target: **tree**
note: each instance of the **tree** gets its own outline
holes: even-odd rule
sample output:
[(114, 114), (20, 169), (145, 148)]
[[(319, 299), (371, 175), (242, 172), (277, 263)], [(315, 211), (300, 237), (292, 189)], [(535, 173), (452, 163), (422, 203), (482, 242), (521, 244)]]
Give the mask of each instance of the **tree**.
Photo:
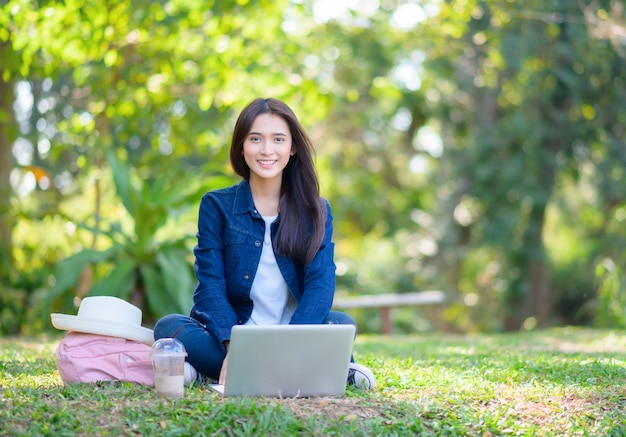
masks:
[[(15, 79), (0, 80), (0, 282), (9, 284), (11, 275), (11, 268), (13, 264), (12, 243), (12, 232), (14, 224), (14, 219), (11, 213), (11, 198), (12, 191), (10, 183), (10, 177), (13, 159), (11, 146), (15, 133), (15, 127), (12, 104), (14, 95), (13, 90)], [(9, 55), (8, 42), (0, 40), (0, 58), (5, 59)], [(0, 66), (0, 77), (8, 76), (4, 66)]]
[[(75, 241), (78, 246), (98, 251), (111, 244), (105, 233), (107, 188), (102, 179), (109, 169), (104, 155), (111, 150), (134, 167), (139, 177), (150, 180), (150, 174), (160, 174), (184, 165), (186, 171), (206, 178), (230, 176), (225, 139), (235, 111), (257, 95), (294, 96), (294, 107), (308, 94), (304, 109), (317, 107), (313, 82), (302, 77), (297, 63), (287, 62), (300, 55), (298, 45), (281, 36), (286, 2), (262, 1), (247, 7), (237, 0), (213, 6), (199, 2), (162, 2), (120, 0), (113, 2), (51, 2), (27, 3), (11, 1), (3, 5), (1, 19), (9, 33), (0, 35), (7, 44), (10, 74), (5, 74), (3, 84), (12, 89), (20, 79), (29, 84), (34, 100), (31, 110), (23, 116), (29, 125), (38, 127), (16, 133), (9, 143), (18, 138), (37, 150), (37, 141), (47, 141), (51, 150), (44, 156), (25, 156), (24, 160), (42, 159), (39, 164), (50, 176), (50, 187), (36, 187), (37, 192), (56, 193), (50, 208), (37, 215), (64, 217), (69, 224), (92, 234), (89, 242)], [(69, 291), (80, 296), (91, 291), (93, 265), (86, 263), (77, 289)], [(74, 198), (92, 199), (92, 206), (86, 212), (68, 211), (64, 205)], [(5, 253), (12, 253), (11, 242), (4, 242)], [(319, 117), (319, 110), (309, 110), (306, 116)], [(9, 108), (15, 98), (12, 92), (8, 95)], [(8, 178), (8, 171), (3, 169), (2, 178)], [(22, 168), (25, 173), (31, 171), (29, 165)], [(38, 111), (44, 102), (46, 111)]]
[[(455, 27), (448, 43), (449, 50), (433, 53), (427, 69), (446, 78), (438, 81), (442, 116), (453, 119), (454, 136), (448, 136), (447, 152), (459, 177), (454, 197), (462, 200), (451, 204), (453, 211), (474, 209), (471, 219), (461, 225), (469, 229), (472, 247), (491, 246), (500, 254), (497, 264), (498, 274), (492, 276), (503, 292), (504, 314), (503, 327), (511, 330), (520, 328), (525, 322), (543, 327), (550, 323), (554, 314), (550, 307), (553, 302), (550, 262), (546, 253), (545, 229), (549, 204), (556, 204), (554, 197), (561, 174), (578, 174), (585, 165), (605, 165), (583, 158), (580, 152), (585, 149), (614, 150), (613, 141), (602, 141), (616, 127), (615, 122), (603, 123), (592, 114), (615, 111), (618, 99), (602, 97), (603, 83), (623, 68), (602, 67), (605, 62), (623, 66), (624, 60), (605, 42), (591, 37), (582, 9), (575, 2), (531, 2), (515, 5), (494, 1), (460, 3), (452, 2), (442, 8), (441, 21), (433, 20), (431, 32), (437, 33), (455, 17), (467, 16), (467, 27)], [(453, 242), (446, 251), (455, 251), (458, 245)], [(453, 91), (444, 92), (443, 86), (453, 86)], [(617, 179), (611, 179), (611, 186), (622, 183)], [(587, 264), (587, 271), (593, 271), (593, 266)], [(456, 258), (462, 265), (466, 260)], [(605, 61), (595, 58), (599, 54)]]
[[(623, 116), (623, 58), (615, 38), (599, 39), (598, 35), (619, 17), (619, 2), (598, 2), (591, 5), (565, 1), (513, 3), (493, 0), (412, 5), (390, 3), (372, 14), (356, 7), (323, 27), (335, 54), (331, 64), (334, 104), (325, 133), (338, 141), (327, 150), (338, 217), (349, 217), (338, 229), (354, 241), (373, 234), (389, 241), (402, 241), (394, 250), (409, 253), (403, 264), (388, 265), (375, 256), (385, 278), (373, 288), (404, 288), (421, 283), (436, 283), (450, 292), (452, 304), (447, 316), (456, 326), (488, 329), (545, 326), (563, 318), (565, 300), (574, 296), (562, 272), (571, 267), (555, 256), (548, 214), (568, 207), (558, 198), (591, 165), (600, 185), (591, 180), (596, 199), (612, 196), (611, 206), (602, 207), (607, 223), (623, 203), (622, 179), (616, 167), (623, 166), (623, 143), (612, 134), (620, 131), (618, 119)], [(579, 284), (586, 284), (584, 294), (574, 298), (577, 313), (595, 296), (592, 282), (594, 258), (609, 246), (597, 244), (583, 253), (591, 260), (575, 268)], [(430, 155), (417, 136), (424, 125), (438, 129), (444, 145), (442, 157)], [(408, 8), (430, 18), (399, 29), (394, 19)], [(400, 265), (419, 278), (393, 284), (389, 279)], [(592, 223), (562, 223), (558, 226), (573, 226), (589, 239), (598, 231)], [(407, 164), (425, 157), (428, 166), (422, 177), (410, 173)], [(397, 80), (400, 66), (413, 71), (413, 89)], [(434, 236), (436, 250), (427, 254), (403, 246), (422, 246)], [(359, 259), (357, 271), (365, 270), (364, 259)], [(408, 118), (400, 132), (394, 124)]]
[[(451, 303), (445, 317), (457, 329), (516, 329), (549, 323), (590, 321), (599, 280), (615, 291), (616, 276), (594, 266), (622, 265), (626, 236), (620, 223), (626, 220), (623, 169), (626, 162), (623, 127), (625, 101), (624, 50), (617, 35), (623, 29), (622, 1), (573, 2), (564, 0), (539, 1), (467, 0), (442, 2), (388, 2), (373, 8), (369, 1), (332, 11), (335, 18), (320, 20), (316, 2), (202, 2), (121, 0), (113, 2), (5, 2), (0, 10), (3, 104), (11, 118), (15, 90), (27, 89), (34, 101), (25, 112), (17, 105), (14, 121), (4, 115), (0, 151), (8, 154), (15, 141), (34, 150), (0, 168), (0, 188), (8, 187), (8, 173), (28, 175), (39, 183), (35, 190), (19, 198), (14, 193), (0, 199), (7, 221), (3, 221), (3, 253), (18, 255), (11, 269), (27, 270), (24, 259), (44, 258), (35, 244), (11, 249), (11, 221), (31, 224), (63, 219), (67, 227), (77, 229), (66, 244), (47, 250), (46, 268), (73, 253), (105, 253), (115, 242), (135, 238), (134, 218), (106, 184), (111, 169), (105, 157), (111, 151), (135, 179), (156, 181), (166, 168), (224, 182), (233, 175), (228, 171), (227, 139), (236, 111), (255, 95), (272, 95), (288, 100), (309, 127), (318, 148), (318, 165), (324, 193), (332, 201), (338, 250), (339, 292), (401, 292), (424, 287), (448, 290)], [(86, 264), (79, 285), (69, 290), (66, 298), (87, 292), (110, 273), (110, 264), (92, 269)], [(110, 223), (120, 221), (123, 234), (111, 231)]]

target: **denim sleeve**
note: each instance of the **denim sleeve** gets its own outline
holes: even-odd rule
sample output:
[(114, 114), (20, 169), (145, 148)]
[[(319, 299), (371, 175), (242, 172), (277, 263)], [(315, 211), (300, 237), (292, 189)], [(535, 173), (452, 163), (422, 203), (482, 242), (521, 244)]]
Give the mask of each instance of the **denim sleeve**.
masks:
[(332, 223), (333, 219), (329, 203), (325, 199), (325, 203), (327, 210), (327, 217), (325, 225), (325, 235), (321, 246), (316, 255), (309, 265), (305, 268), (304, 273), (302, 296), (298, 303), (297, 308), (289, 323), (294, 324), (322, 324), (332, 306), (335, 289), (335, 279), (334, 244), (332, 241), (333, 225)]
[(226, 216), (220, 204), (210, 196), (204, 196), (200, 204), (198, 223), (197, 244), (194, 249), (195, 259), (194, 268), (198, 281), (194, 294), (194, 304), (191, 315), (203, 325), (221, 343), (225, 340), (230, 339), (231, 328), (237, 323), (237, 316), (227, 297), (225, 271), (223, 254), (224, 250), (223, 231), (226, 225)]

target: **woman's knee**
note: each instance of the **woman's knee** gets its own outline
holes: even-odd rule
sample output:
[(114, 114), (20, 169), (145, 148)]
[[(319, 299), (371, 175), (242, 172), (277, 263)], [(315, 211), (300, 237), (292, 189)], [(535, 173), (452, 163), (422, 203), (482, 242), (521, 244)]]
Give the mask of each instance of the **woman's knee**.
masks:
[(179, 314), (170, 314), (163, 317), (157, 321), (154, 327), (154, 336), (155, 340), (162, 338), (174, 337), (176, 333), (180, 330), (182, 326), (186, 324), (189, 317)]
[(155, 325), (154, 330), (155, 339), (167, 337), (175, 337), (182, 342), (185, 347), (187, 354), (187, 361), (196, 368), (196, 370), (208, 377), (215, 379), (219, 377), (221, 367), (225, 354), (220, 345), (210, 333), (196, 320), (188, 316), (177, 314), (171, 314), (159, 319)]
[(345, 313), (336, 311), (330, 311), (324, 322), (326, 324), (352, 324), (355, 328), (355, 336), (358, 330), (358, 326), (352, 317)]

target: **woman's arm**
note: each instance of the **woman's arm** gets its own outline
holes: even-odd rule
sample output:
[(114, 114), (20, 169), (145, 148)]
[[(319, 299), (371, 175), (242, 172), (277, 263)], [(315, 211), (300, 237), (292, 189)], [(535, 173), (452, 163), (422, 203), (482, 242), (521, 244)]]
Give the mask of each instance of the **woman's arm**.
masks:
[(202, 198), (200, 205), (198, 223), (197, 244), (194, 249), (195, 259), (194, 268), (198, 281), (194, 294), (194, 306), (191, 315), (205, 326), (222, 344), (230, 338), (230, 330), (237, 322), (237, 317), (227, 297), (226, 282), (224, 263), (224, 244), (223, 237), (226, 224), (226, 217), (217, 201), (209, 193)]

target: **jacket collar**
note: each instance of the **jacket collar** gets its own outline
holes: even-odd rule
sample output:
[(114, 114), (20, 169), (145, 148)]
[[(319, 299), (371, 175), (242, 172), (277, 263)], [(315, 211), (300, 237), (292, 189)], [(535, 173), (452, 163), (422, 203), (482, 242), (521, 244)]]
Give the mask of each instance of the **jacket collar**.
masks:
[(244, 213), (248, 212), (255, 213), (255, 208), (250, 187), (249, 182), (245, 179), (238, 183), (236, 187), (235, 197), (233, 205), (233, 213), (237, 214)]

